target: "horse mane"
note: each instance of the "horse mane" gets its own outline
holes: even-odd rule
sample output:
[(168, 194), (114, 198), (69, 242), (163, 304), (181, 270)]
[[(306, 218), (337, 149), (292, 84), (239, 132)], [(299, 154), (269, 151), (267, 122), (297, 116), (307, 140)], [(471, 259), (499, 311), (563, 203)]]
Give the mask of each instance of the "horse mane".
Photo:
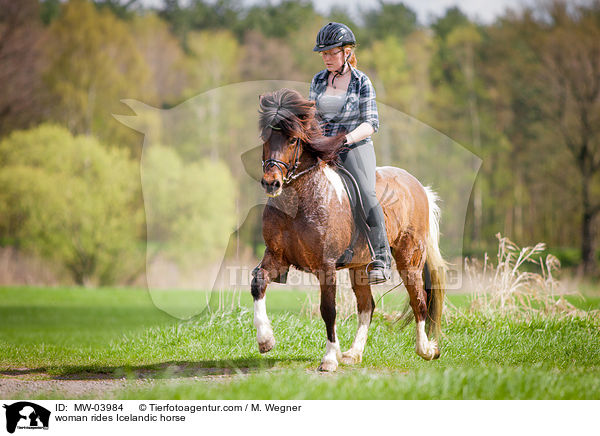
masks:
[(337, 159), (340, 151), (344, 149), (343, 139), (345, 135), (343, 132), (335, 136), (324, 136), (317, 120), (315, 102), (305, 99), (298, 91), (286, 88), (260, 95), (259, 124), (262, 139), (266, 142), (270, 137), (273, 130), (279, 131), (287, 137), (299, 137), (304, 144), (304, 150), (313, 156), (330, 164)]

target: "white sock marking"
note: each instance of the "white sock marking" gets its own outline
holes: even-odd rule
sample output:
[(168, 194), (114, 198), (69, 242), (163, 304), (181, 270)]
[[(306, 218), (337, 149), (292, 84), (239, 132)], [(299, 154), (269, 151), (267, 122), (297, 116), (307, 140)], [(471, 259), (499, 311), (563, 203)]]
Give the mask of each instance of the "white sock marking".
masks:
[(362, 356), (367, 339), (368, 335), (368, 330), (370, 322), (371, 316), (371, 312), (362, 312), (358, 314), (358, 327), (356, 335), (350, 350), (356, 352)]
[(273, 334), (269, 319), (268, 318), (266, 310), (266, 296), (261, 299), (254, 301), (254, 325), (257, 330), (257, 339), (258, 343), (264, 343), (273, 336)]
[(435, 353), (435, 346), (434, 342), (428, 340), (425, 330), (425, 321), (418, 321), (416, 328), (416, 348), (417, 354), (427, 359), (432, 359)]
[(325, 354), (323, 358), (323, 362), (327, 361), (331, 361), (336, 363), (337, 365), (338, 359), (338, 358), (341, 359), (341, 350), (339, 344), (336, 337), (336, 341), (333, 343), (328, 340), (327, 342)]

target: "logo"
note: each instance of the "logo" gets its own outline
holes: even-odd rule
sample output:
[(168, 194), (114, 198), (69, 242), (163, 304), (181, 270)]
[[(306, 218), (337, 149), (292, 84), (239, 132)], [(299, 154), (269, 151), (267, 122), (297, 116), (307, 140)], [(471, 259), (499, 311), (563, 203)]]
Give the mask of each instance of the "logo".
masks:
[(50, 416), (51, 412), (48, 410), (34, 403), (22, 401), (8, 405), (2, 405), (6, 410), (6, 428), (9, 433), (14, 433), (16, 428), (23, 429), (48, 429)]

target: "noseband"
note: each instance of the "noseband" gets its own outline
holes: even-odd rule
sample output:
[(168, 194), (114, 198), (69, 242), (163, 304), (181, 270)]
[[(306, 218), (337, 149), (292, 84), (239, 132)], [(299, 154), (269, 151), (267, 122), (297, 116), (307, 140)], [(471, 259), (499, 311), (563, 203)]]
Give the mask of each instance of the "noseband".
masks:
[(282, 174), (283, 180), (283, 185), (286, 185), (314, 167), (314, 165), (307, 169), (297, 174), (294, 174), (300, 163), (300, 138), (297, 138), (296, 140), (292, 162), (294, 162), (292, 167), (291, 162), (287, 163), (277, 159), (270, 158), (262, 161), (263, 174), (271, 167), (276, 166)]

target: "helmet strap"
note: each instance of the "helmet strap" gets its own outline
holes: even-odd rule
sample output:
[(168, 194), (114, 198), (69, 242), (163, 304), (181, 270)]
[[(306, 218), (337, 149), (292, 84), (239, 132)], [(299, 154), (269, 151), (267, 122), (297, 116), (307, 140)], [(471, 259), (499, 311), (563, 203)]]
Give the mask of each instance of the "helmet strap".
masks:
[(333, 78), (332, 79), (332, 85), (334, 89), (336, 88), (334, 84), (335, 77), (336, 78), (339, 74), (339, 76), (343, 75), (343, 72), (345, 68), (348, 63), (348, 61), (352, 54), (352, 52), (350, 52), (350, 54), (346, 57), (344, 62), (339, 70), (336, 70)]

